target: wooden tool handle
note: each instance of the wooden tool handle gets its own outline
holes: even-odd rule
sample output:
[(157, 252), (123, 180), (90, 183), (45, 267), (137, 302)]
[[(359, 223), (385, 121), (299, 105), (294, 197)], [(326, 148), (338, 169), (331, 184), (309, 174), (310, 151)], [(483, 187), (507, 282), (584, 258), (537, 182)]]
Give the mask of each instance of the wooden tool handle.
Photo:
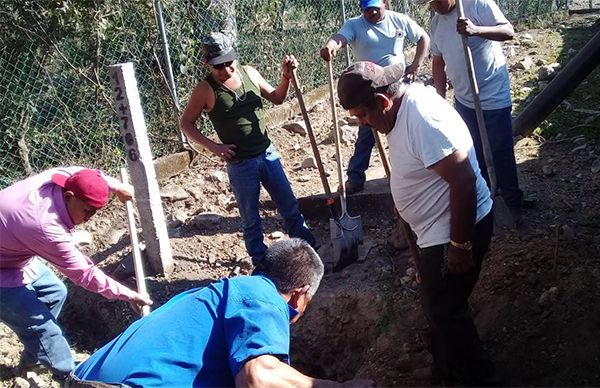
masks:
[[(131, 240), (134, 269), (136, 280), (137, 292), (141, 294), (147, 294), (147, 292), (143, 267), (138, 238), (132, 201), (128, 200), (125, 204), (127, 209), (128, 225)], [(121, 168), (121, 179), (123, 183), (128, 183), (127, 172), (125, 168)], [(148, 315), (150, 311), (150, 307), (146, 304), (142, 309), (141, 315), (144, 316)]]
[(332, 196), (330, 188), (317, 145), (316, 139), (309, 118), (297, 75), (296, 69), (293, 69), (292, 74), (292, 81), (293, 85), (303, 117), (306, 126), (307, 132), (313, 152), (319, 173), (324, 189), (326, 195), (330, 200)]

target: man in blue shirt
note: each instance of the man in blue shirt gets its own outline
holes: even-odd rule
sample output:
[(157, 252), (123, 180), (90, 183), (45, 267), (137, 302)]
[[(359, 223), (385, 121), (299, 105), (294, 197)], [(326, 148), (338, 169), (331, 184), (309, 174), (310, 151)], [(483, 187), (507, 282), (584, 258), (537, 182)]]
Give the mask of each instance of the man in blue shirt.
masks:
[[(347, 45), (351, 46), (356, 60), (373, 62), (383, 67), (400, 63), (406, 68), (405, 77), (412, 81), (427, 55), (429, 48), (429, 36), (415, 21), (405, 14), (386, 10), (386, 0), (360, 0), (362, 15), (347, 20), (337, 34), (332, 35), (320, 51), (321, 57), (326, 61), (330, 61), (339, 49)], [(370, 126), (360, 126), (354, 152), (348, 164), (346, 188), (346, 192), (350, 194), (363, 190), (366, 177), (365, 172), (369, 165), (371, 152), (375, 142)], [(404, 45), (405, 38), (416, 45), (416, 51), (414, 59), (409, 66), (405, 66)]]
[(98, 381), (130, 387), (203, 387), (260, 385), (266, 381), (275, 386), (312, 385), (317, 381), (297, 371), (289, 365), (290, 325), (302, 315), (318, 287), (324, 271), (320, 258), (306, 241), (294, 238), (277, 242), (268, 249), (264, 260), (256, 267), (254, 275), (221, 280), (203, 288), (193, 289), (178, 295), (146, 317), (135, 322), (121, 334), (96, 352), (75, 370), (76, 379)]

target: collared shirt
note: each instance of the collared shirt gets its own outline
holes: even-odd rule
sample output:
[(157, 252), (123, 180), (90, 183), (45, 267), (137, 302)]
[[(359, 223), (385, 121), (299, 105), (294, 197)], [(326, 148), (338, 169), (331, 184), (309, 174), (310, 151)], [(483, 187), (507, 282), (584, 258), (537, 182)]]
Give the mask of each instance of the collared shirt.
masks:
[(405, 64), (404, 45), (405, 38), (416, 44), (425, 32), (415, 21), (406, 15), (401, 13), (386, 10), (383, 19), (374, 24), (365, 19), (363, 15), (349, 19), (344, 24), (338, 33), (345, 37), (352, 49), (356, 60), (361, 61), (370, 61), (382, 66), (386, 66), (399, 63)]
[[(77, 249), (72, 238), (73, 223), (68, 213), (63, 197), (63, 189), (51, 181), (52, 175), (56, 173), (72, 175), (84, 167), (68, 167), (51, 169), (16, 183), (0, 192), (0, 287), (18, 287), (28, 284), (37, 277), (36, 269), (40, 265), (35, 256), (42, 257), (75, 283), (82, 287), (111, 299), (129, 299), (134, 292), (110, 278), (94, 265), (92, 261)], [(112, 192), (116, 189), (119, 181), (103, 175)]]
[(290, 320), (298, 313), (286, 303), (271, 280), (265, 276), (259, 274), (252, 276), (243, 276), (221, 280), (203, 288), (198, 288), (179, 294), (147, 316), (135, 322), (117, 337), (96, 352), (76, 369), (75, 374), (79, 379), (115, 383), (121, 383), (134, 387), (205, 387), (234, 386), (236, 376), (247, 360), (263, 355), (272, 355), (289, 364)]

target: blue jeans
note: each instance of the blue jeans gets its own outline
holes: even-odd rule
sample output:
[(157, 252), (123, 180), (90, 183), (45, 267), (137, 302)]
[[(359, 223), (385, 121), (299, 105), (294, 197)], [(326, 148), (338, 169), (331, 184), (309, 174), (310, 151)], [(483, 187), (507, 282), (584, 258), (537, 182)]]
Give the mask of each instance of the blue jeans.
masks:
[[(511, 107), (494, 110), (484, 110), (483, 113), (493, 158), (499, 192), (509, 207), (521, 207), (523, 194), (519, 187), (516, 163), (514, 154), (511, 109)], [(483, 177), (490, 186), (485, 160), (483, 155), (481, 138), (479, 132), (475, 110), (467, 107), (455, 100), (455, 108), (467, 125), (473, 139), (478, 161)]]
[(298, 204), (274, 147), (272, 143), (264, 152), (257, 156), (249, 159), (235, 160), (227, 163), (228, 176), (234, 193), (241, 217), (244, 238), (246, 249), (252, 259), (254, 265), (258, 264), (264, 257), (267, 247), (263, 241), (263, 232), (258, 208), (261, 185), (267, 190), (284, 220), (286, 231), (290, 237), (296, 237), (306, 240), (311, 246), (315, 247), (316, 241), (306, 224), (303, 216), (299, 211)]
[(360, 126), (359, 129), (354, 152), (348, 164), (347, 174), (349, 183), (350, 182), (357, 185), (363, 185), (366, 179), (365, 171), (368, 169), (372, 150), (375, 143), (374, 137), (372, 133), (371, 127), (365, 126)]
[(35, 264), (38, 275), (31, 283), (20, 287), (0, 288), (0, 320), (16, 333), (24, 346), (24, 350), (20, 360), (25, 364), (33, 364), (38, 361), (54, 373), (57, 378), (63, 378), (70, 373), (74, 366), (70, 348), (57, 322), (58, 317), (66, 299), (67, 291), (65, 286), (52, 271), (37, 259)]

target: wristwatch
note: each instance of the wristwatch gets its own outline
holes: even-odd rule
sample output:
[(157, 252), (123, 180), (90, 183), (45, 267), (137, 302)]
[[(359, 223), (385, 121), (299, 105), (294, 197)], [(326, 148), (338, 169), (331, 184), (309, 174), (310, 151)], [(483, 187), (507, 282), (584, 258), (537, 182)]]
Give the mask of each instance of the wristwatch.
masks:
[(464, 250), (471, 251), (472, 249), (472, 243), (471, 241), (467, 241), (462, 243), (459, 243), (452, 240), (450, 240), (450, 244), (455, 247)]

